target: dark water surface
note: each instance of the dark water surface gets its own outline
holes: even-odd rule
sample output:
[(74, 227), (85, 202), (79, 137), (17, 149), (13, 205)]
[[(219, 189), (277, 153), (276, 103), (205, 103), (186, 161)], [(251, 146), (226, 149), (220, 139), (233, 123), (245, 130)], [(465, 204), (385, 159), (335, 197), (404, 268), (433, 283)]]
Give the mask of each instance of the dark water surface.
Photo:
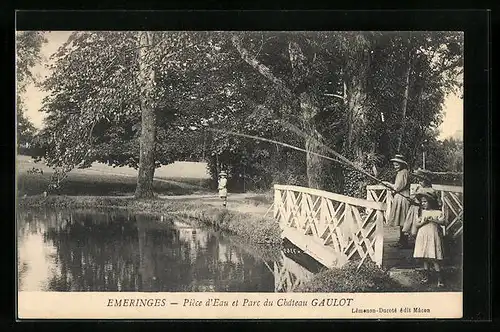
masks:
[(129, 291), (202, 292), (206, 291), (227, 292), (276, 292), (275, 278), (280, 278), (276, 270), (278, 263), (267, 263), (244, 250), (241, 246), (235, 246), (231, 238), (209, 229), (197, 228), (181, 222), (171, 221), (160, 222), (157, 218), (132, 214), (124, 211), (65, 211), (28, 209), (18, 212), (17, 230), (19, 291)]

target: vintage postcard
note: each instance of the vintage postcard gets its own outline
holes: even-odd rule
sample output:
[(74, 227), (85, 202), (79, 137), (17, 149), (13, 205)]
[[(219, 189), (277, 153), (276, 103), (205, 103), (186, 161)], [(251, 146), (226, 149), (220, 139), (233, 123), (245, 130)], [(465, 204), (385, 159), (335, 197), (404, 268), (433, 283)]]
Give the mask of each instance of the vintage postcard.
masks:
[(17, 310), (19, 319), (135, 319), (321, 318), (334, 319), (393, 318), (397, 319), (462, 318), (463, 158), (463, 32), (440, 31), (294, 31), (16, 31), (17, 118)]

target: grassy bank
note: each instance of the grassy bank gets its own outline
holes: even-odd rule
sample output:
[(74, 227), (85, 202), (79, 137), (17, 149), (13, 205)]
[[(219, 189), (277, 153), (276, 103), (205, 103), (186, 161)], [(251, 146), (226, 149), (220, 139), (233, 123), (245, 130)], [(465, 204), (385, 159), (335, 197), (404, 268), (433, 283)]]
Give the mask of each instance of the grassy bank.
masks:
[(374, 263), (368, 260), (357, 270), (358, 261), (350, 261), (340, 268), (326, 269), (316, 274), (307, 282), (303, 284), (294, 291), (299, 292), (324, 292), (341, 293), (392, 292), (462, 292), (462, 271), (456, 268), (444, 269), (443, 274), (445, 285), (443, 288), (438, 288), (435, 274), (431, 279), (431, 282), (424, 284), (421, 281), (424, 275), (422, 270), (409, 269), (398, 271), (388, 271), (380, 268)]
[(49, 207), (71, 209), (87, 208), (92, 209), (119, 208), (142, 214), (169, 215), (193, 220), (239, 236), (248, 241), (257, 244), (277, 244), (281, 243), (279, 226), (273, 219), (265, 217), (253, 215), (249, 213), (240, 213), (222, 208), (204, 204), (197, 201), (188, 201), (157, 199), (137, 200), (132, 197), (76, 196), (51, 196), (45, 197), (37, 195), (19, 199), (18, 204), (19, 208), (28, 207)]
[(342, 268), (326, 269), (314, 275), (312, 279), (300, 286), (296, 291), (299, 292), (339, 292), (347, 293), (370, 292), (396, 292), (407, 291), (407, 289), (390, 277), (388, 273), (380, 268), (370, 261), (365, 262), (358, 270), (357, 268), (358, 262), (354, 261), (349, 261)]
[(190, 204), (185, 204), (177, 206), (175, 211), (172, 214), (194, 219), (228, 232), (236, 234), (257, 244), (281, 244), (280, 230), (278, 224), (272, 218), (253, 215), (249, 213), (241, 213), (221, 208), (194, 203)]

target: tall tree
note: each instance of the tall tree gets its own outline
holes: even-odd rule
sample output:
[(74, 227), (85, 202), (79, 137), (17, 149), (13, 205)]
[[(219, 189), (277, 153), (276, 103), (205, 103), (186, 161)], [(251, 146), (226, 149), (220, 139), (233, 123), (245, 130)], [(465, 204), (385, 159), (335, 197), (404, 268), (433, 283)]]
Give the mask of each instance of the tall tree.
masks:
[(136, 198), (150, 198), (154, 196), (153, 187), (153, 179), (155, 168), (155, 158), (154, 153), (156, 142), (156, 129), (155, 98), (154, 94), (155, 90), (155, 73), (149, 60), (148, 56), (154, 43), (154, 33), (147, 31), (139, 32), (139, 41), (138, 45), (139, 51), (139, 79), (138, 81), (140, 89), (141, 127), (139, 170), (137, 180), (137, 185), (135, 194)]
[(40, 63), (42, 59), (41, 54), (42, 45), (47, 42), (43, 32), (31, 31), (18, 31), (16, 34), (16, 78), (17, 92), (16, 105), (17, 127), (17, 141), (18, 147), (24, 147), (32, 142), (36, 129), (27, 117), (24, 111), (23, 95), (26, 91), (26, 87), (31, 83), (38, 83), (37, 77), (32, 72), (33, 67)]
[[(205, 33), (165, 32), (75, 32), (55, 55), (55, 63), (52, 74), (43, 84), (49, 95), (44, 101), (43, 109), (47, 114), (44, 130), (37, 137), (43, 155), (49, 165), (61, 170), (62, 175), (75, 167), (88, 167), (94, 161), (100, 161), (115, 166), (127, 165), (139, 168), (138, 185), (135, 197), (151, 197), (154, 172), (155, 167), (172, 162), (187, 149), (180, 148), (176, 136), (182, 136), (182, 125), (186, 123), (185, 118), (190, 116), (187, 108), (180, 105), (190, 96), (192, 86), (186, 86), (183, 81), (177, 82), (174, 78), (184, 75), (189, 76), (192, 69), (210, 64), (209, 55), (217, 48), (202, 41)], [(200, 81), (195, 77), (193, 84)]]
[(401, 120), (400, 129), (397, 138), (397, 151), (399, 152), (401, 149), (403, 134), (405, 130), (406, 120), (406, 115), (408, 106), (408, 102), (410, 85), (410, 79), (411, 71), (413, 56), (413, 50), (411, 38), (411, 34), (408, 38), (407, 53), (406, 65), (404, 73), (404, 91), (402, 99), (401, 112)]
[[(243, 34), (234, 34), (232, 40), (242, 59), (271, 83), (275, 94), (281, 102), (282, 106), (274, 110), (278, 119), (295, 125), (306, 135), (300, 135), (306, 148), (308, 186), (325, 189), (323, 160), (316, 155), (323, 153), (320, 142), (324, 140), (318, 129), (318, 124), (325, 120), (323, 109), (332, 101), (325, 101), (324, 91), (331, 75), (332, 60), (324, 50), (320, 44), (324, 35), (315, 33), (307, 34), (291, 33), (293, 34), (262, 35), (260, 39), (255, 33), (248, 35), (245, 42)], [(254, 51), (257, 46), (263, 51)], [(250, 49), (254, 49), (251, 53)]]
[[(446, 55), (445, 49), (452, 46), (453, 40), (457, 37), (450, 33), (425, 32), (425, 33), (411, 33), (411, 45), (408, 44), (408, 34), (393, 34), (377, 33), (372, 40), (372, 59), (367, 78), (367, 91), (370, 99), (365, 105), (370, 124), (367, 128), (366, 134), (371, 142), (377, 142), (376, 152), (385, 156), (389, 156), (399, 151), (411, 159), (417, 144), (419, 147), (422, 141), (435, 133), (425, 129), (438, 126), (441, 119), (442, 108), (445, 95), (454, 89), (459, 88), (460, 71), (462, 70), (460, 50), (455, 56)], [(411, 58), (409, 68), (408, 52), (409, 45)], [(401, 144), (398, 143), (401, 136)]]

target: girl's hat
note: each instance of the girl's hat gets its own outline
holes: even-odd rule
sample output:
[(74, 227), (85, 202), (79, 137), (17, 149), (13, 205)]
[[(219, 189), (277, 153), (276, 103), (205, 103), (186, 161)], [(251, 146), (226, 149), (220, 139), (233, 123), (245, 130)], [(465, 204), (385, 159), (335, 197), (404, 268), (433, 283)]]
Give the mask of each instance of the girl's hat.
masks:
[(397, 162), (401, 164), (407, 165), (407, 163), (404, 158), (404, 156), (400, 154), (396, 154), (394, 158), (390, 159), (391, 162)]
[(428, 189), (418, 191), (415, 195), (417, 199), (421, 199), (419, 198), (424, 197), (429, 201), (433, 201), (437, 206), (439, 201), (438, 199), (437, 192), (433, 189), (430, 188)]
[(221, 171), (219, 175), (220, 176), (227, 176), (227, 173), (225, 171)]
[(424, 180), (430, 183), (431, 181), (429, 177), (423, 170), (419, 168), (420, 169), (415, 170), (412, 174), (414, 176), (422, 180)]

